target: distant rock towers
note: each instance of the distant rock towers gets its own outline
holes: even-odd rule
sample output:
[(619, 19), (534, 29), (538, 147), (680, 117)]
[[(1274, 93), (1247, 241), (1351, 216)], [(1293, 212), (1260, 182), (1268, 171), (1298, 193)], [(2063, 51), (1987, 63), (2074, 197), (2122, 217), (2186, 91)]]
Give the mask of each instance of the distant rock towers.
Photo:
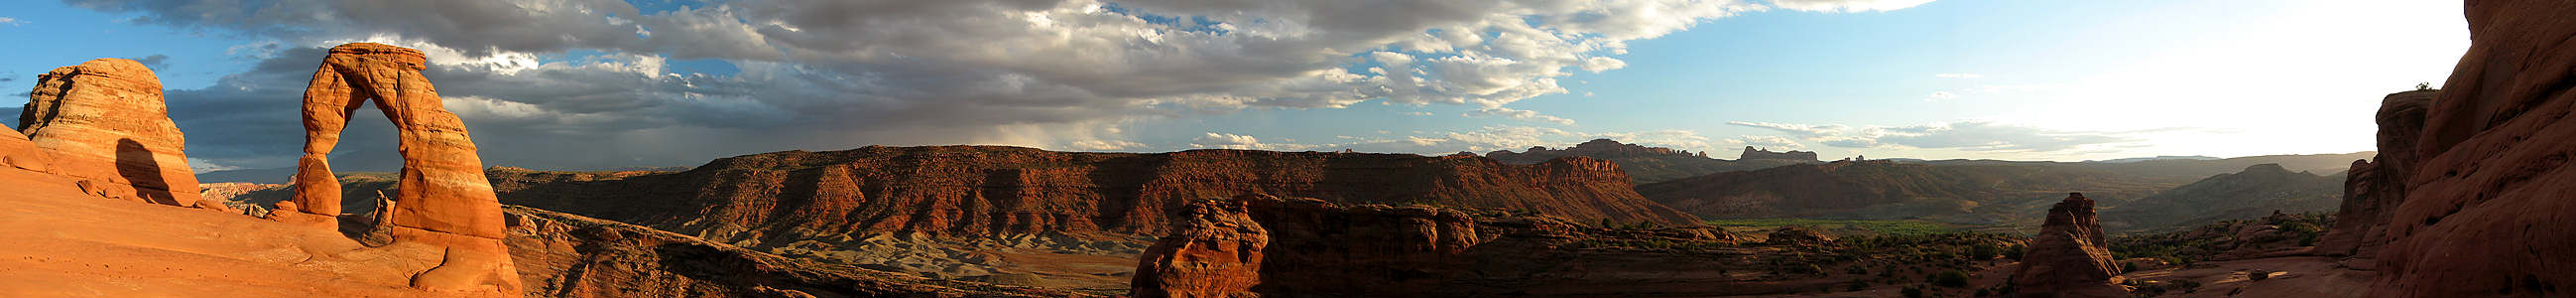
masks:
[[(185, 138), (170, 119), (156, 74), (140, 63), (125, 59), (105, 58), (55, 69), (41, 76), (19, 118), (18, 128), (27, 140), (0, 140), (0, 160), (13, 167), (51, 173), (78, 179), (83, 193), (174, 206), (225, 209), (220, 203), (199, 204), (199, 187), (184, 153)], [(1, 138), (18, 137), (15, 132)]]
[(341, 189), (326, 160), (353, 111), (371, 99), (395, 126), (403, 160), (393, 206), (380, 206), (373, 234), (388, 236), (392, 242), (423, 244), (446, 248), (439, 266), (413, 276), (411, 287), (433, 290), (497, 290), (506, 293), (519, 293), (519, 280), (503, 240), (506, 235), (500, 203), (487, 180), (475, 146), (460, 119), (445, 109), (437, 91), (420, 73), (427, 59), (418, 50), (373, 43), (352, 43), (334, 47), (314, 75), (304, 97), (302, 111), (307, 140), (294, 178), (295, 196), (277, 209), (292, 212), (280, 220), (334, 228), (341, 208)]

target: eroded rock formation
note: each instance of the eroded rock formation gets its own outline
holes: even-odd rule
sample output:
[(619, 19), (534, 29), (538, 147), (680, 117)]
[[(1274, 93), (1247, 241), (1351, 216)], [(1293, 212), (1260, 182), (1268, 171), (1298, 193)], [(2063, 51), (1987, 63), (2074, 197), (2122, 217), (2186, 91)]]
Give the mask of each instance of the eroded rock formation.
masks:
[(413, 276), (412, 287), (436, 290), (464, 290), (487, 289), (503, 292), (518, 292), (520, 282), (502, 239), (506, 236), (500, 203), (487, 181), (474, 144), (460, 119), (445, 110), (435, 88), (421, 75), (426, 59), (418, 50), (373, 43), (353, 43), (334, 47), (314, 75), (303, 101), (303, 122), (306, 127), (306, 141), (294, 182), (296, 192), (291, 204), (277, 205), (270, 217), (335, 229), (341, 203), (340, 182), (332, 175), (327, 158), (352, 112), (371, 101), (395, 124), (403, 162), (391, 210), (378, 210), (380, 221), (372, 224), (377, 232), (399, 242), (445, 247), (440, 266)]
[(1775, 159), (1805, 161), (1818, 161), (1818, 156), (1815, 152), (1809, 151), (1797, 151), (1793, 150), (1782, 152), (1774, 152), (1756, 148), (1748, 145), (1739, 156), (1739, 160), (1752, 160)]
[(2131, 297), (2126, 289), (2117, 284), (2118, 265), (2113, 261), (2094, 211), (2094, 201), (2086, 198), (2080, 193), (2070, 193), (2068, 197), (2053, 206), (2037, 237), (2031, 241), (2013, 277), (2013, 283), (2021, 297)]
[(1175, 222), (1176, 228), (1142, 255), (1131, 288), (1131, 296), (1142, 298), (1183, 297), (1225, 297), (1248, 296), (1253, 286), (1258, 283), (1268, 241), (1267, 230), (1253, 220), (1245, 209), (1248, 200), (1208, 200), (1192, 203)]
[[(19, 129), (52, 160), (49, 167), (39, 154), (7, 153), (11, 165), (22, 168), (49, 168), (54, 173), (88, 181), (83, 191), (97, 195), (184, 207), (223, 208), (220, 204), (198, 204), (198, 185), (184, 153), (185, 138), (168, 116), (159, 81), (152, 71), (133, 60), (105, 58), (55, 69), (41, 76), (19, 118)], [(0, 151), (10, 146), (0, 143)]]
[(2404, 195), (2390, 212), (2385, 228), (2386, 245), (2378, 249), (2380, 277), (2371, 290), (2376, 297), (2567, 297), (2576, 288), (2576, 237), (2576, 192), (2576, 138), (2576, 79), (2576, 31), (2576, 2), (2535, 0), (2469, 0), (2464, 7), (2472, 44), (2425, 113), (2423, 128), (2411, 148), (2418, 164), (2402, 177)]
[(1536, 164), (1559, 158), (1578, 156), (1615, 162), (1638, 185), (1720, 172), (1755, 170), (1804, 163), (1818, 163), (1811, 158), (1806, 160), (1788, 159), (1766, 159), (1722, 160), (1709, 157), (1707, 152), (1691, 152), (1666, 148), (1626, 144), (1607, 139), (1595, 139), (1568, 148), (1554, 149), (1534, 146), (1522, 152), (1499, 150), (1489, 152), (1483, 155), (1508, 164)]
[(2420, 158), (2414, 148), (2424, 125), (2425, 114), (2439, 91), (2421, 90), (2396, 93), (2386, 96), (2376, 116), (2378, 154), (2371, 160), (2355, 160), (2347, 173), (2343, 197), (2334, 226), (2319, 241), (2315, 250), (2318, 254), (2332, 256), (2348, 256), (2354, 260), (2344, 262), (2347, 267), (2366, 270), (2375, 269), (2378, 250), (2386, 241), (2386, 228), (2393, 211), (2403, 200), (2407, 191), (2407, 179), (2412, 176)]

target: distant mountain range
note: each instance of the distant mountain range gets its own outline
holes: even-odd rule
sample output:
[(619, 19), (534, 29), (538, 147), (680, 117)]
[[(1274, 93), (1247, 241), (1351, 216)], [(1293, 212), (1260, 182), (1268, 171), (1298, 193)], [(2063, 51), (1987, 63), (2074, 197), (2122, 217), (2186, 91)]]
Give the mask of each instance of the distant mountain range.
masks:
[(2102, 212), (2102, 222), (2106, 230), (2140, 230), (2198, 226), (2228, 220), (2260, 218), (2278, 212), (2295, 214), (2337, 211), (2344, 191), (2345, 174), (2318, 175), (2308, 172), (2292, 172), (2276, 164), (2257, 164), (2236, 173), (2221, 174), (2164, 191)]
[(1616, 162), (1637, 185), (1721, 172), (1755, 170), (1795, 164), (1820, 163), (1814, 152), (1800, 151), (1774, 152), (1747, 146), (1737, 160), (1725, 160), (1709, 157), (1707, 152), (1691, 152), (1666, 148), (1626, 144), (1608, 139), (1596, 139), (1563, 149), (1551, 149), (1544, 147), (1533, 147), (1519, 153), (1501, 149), (1483, 155), (1508, 164), (1534, 164), (1562, 157), (1579, 156)]
[[(1874, 160), (1786, 166), (1761, 170), (1715, 173), (1637, 186), (1639, 193), (1652, 200), (1702, 217), (1727, 219), (1758, 218), (1919, 219), (1958, 224), (2014, 226), (2034, 224), (2050, 203), (2070, 192), (2084, 192), (2108, 210), (2118, 210), (2131, 202), (2148, 202), (2123, 213), (2105, 214), (2122, 229), (2146, 229), (2216, 220), (2262, 217), (2274, 209), (2292, 212), (2315, 210), (2310, 189), (2339, 184), (2341, 180), (2302, 172), (2340, 173), (2354, 160), (2367, 158), (2372, 152), (2342, 154), (2279, 155), (2213, 159), (2170, 158), (2125, 162), (2045, 162), (1974, 160), (1909, 161)], [(2334, 200), (2323, 200), (2323, 209), (2332, 210)], [(2187, 209), (2170, 213), (2145, 210)], [(2242, 175), (2220, 175), (2245, 171), (2255, 172)]]

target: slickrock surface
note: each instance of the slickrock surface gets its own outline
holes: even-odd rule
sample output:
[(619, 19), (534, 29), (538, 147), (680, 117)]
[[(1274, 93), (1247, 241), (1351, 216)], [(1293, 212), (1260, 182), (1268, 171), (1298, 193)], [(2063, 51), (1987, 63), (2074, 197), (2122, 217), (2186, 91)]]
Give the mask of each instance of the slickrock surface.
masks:
[(2472, 44), (2425, 114), (2424, 128), (2412, 148), (2420, 162), (2406, 179), (2405, 193), (2384, 227), (2388, 244), (2379, 250), (2380, 280), (2372, 286), (2373, 295), (2396, 297), (2535, 297), (2568, 296), (2576, 290), (2576, 238), (2576, 188), (2576, 166), (2568, 162), (2576, 153), (2576, 121), (2567, 118), (2576, 111), (2576, 41), (2576, 2), (2536, 0), (2470, 0), (2465, 8)]
[(2130, 297), (2129, 292), (2118, 284), (2119, 266), (2114, 263), (2095, 215), (2093, 201), (2078, 193), (2071, 193), (2067, 198), (2053, 206), (2037, 237), (2030, 242), (2019, 269), (2014, 274), (2014, 285), (2021, 297)]
[[(197, 182), (184, 154), (185, 138), (169, 117), (159, 81), (151, 70), (132, 60), (105, 58), (55, 69), (41, 76), (19, 118), (18, 129), (52, 158), (51, 172), (90, 181), (85, 191), (96, 195), (184, 207), (199, 207)], [(0, 153), (9, 155), (13, 166), (20, 163), (43, 164), (43, 159), (19, 153)], [(0, 152), (8, 151), (6, 141), (0, 141)], [(206, 208), (223, 208), (216, 204), (206, 204)]]
[(398, 131), (399, 147), (404, 161), (392, 200), (399, 202), (371, 225), (397, 242), (426, 244), (445, 248), (442, 265), (414, 276), (413, 287), (438, 290), (494, 289), (503, 292), (517, 292), (520, 286), (502, 239), (505, 235), (499, 201), (487, 180), (474, 145), (460, 119), (445, 110), (435, 88), (420, 74), (426, 60), (418, 50), (373, 43), (351, 43), (332, 48), (315, 74), (303, 100), (303, 122), (308, 134), (294, 182), (296, 194), (291, 204), (281, 204), (268, 217), (336, 229), (336, 217), (342, 213), (340, 183), (331, 173), (327, 157), (356, 107), (369, 102), (382, 109)]
[(438, 265), (437, 255), (440, 247), (402, 243), (369, 249), (335, 232), (277, 223), (245, 216), (97, 199), (80, 191), (76, 178), (12, 169), (0, 169), (0, 187), (9, 193), (0, 197), (0, 234), (9, 238), (0, 245), (0, 297), (325, 297), (516, 296), (495, 293), (425, 292), (406, 287), (414, 272)]
[(2319, 242), (2315, 251), (2321, 255), (2348, 256), (2356, 260), (2343, 263), (2351, 267), (2367, 270), (2375, 267), (2379, 248), (2386, 243), (2386, 227), (2394, 210), (2406, 195), (2409, 179), (2420, 163), (2414, 147), (2424, 126), (2425, 113), (2438, 91), (2424, 90), (2395, 93), (2386, 96), (2376, 116), (2378, 154), (2371, 160), (2355, 160), (2348, 172), (2343, 197), (2335, 224)]
[(1607, 139), (1596, 139), (1561, 149), (1551, 149), (1543, 147), (1532, 147), (1522, 152), (1498, 150), (1483, 155), (1508, 164), (1536, 164), (1563, 157), (1576, 156), (1605, 160), (1614, 162), (1633, 179), (1635, 184), (1645, 184), (1719, 172), (1756, 170), (1803, 163), (1819, 163), (1813, 159), (1760, 159), (1726, 160), (1711, 158), (1707, 152), (1691, 152), (1667, 148), (1625, 144)]
[(1184, 297), (1230, 297), (1251, 294), (1251, 287), (1261, 281), (1260, 273), (1268, 238), (1267, 231), (1244, 210), (1248, 200), (1206, 200), (1192, 203), (1175, 222), (1178, 227), (1139, 257), (1140, 262), (1132, 284), (1131, 296), (1141, 298)]
[(0, 129), (0, 167), (5, 167), (31, 171), (44, 172), (50, 172), (51, 156), (34, 144), (27, 136), (13, 129)]
[(968, 282), (941, 281), (839, 265), (824, 265), (772, 255), (638, 226), (512, 205), (506, 211), (510, 235), (508, 243), (528, 297), (1094, 297), (1084, 294), (1033, 288), (1001, 286)]

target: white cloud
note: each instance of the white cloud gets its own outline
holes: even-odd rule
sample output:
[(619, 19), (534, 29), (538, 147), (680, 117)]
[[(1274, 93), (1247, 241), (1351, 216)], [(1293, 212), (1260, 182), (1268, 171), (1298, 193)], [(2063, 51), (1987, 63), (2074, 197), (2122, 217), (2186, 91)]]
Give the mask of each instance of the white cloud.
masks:
[(1534, 111), (1498, 107), (1494, 107), (1467, 112), (1466, 116), (1474, 117), (1503, 117), (1516, 120), (1546, 122), (1561, 125), (1570, 126), (1575, 125), (1573, 120), (1552, 116), (1542, 114)]
[(1424, 117), (1435, 115), (1431, 112), (1406, 112), (1402, 113), (1402, 115)]
[(1928, 3), (1935, 0), (1771, 0), (1773, 6), (1792, 10), (1820, 12), (1850, 12), (1889, 11), (1908, 8)]
[(1068, 145), (1071, 149), (1090, 151), (1108, 151), (1117, 150), (1140, 149), (1148, 146), (1141, 143), (1119, 140), (1081, 140), (1069, 143)]
[(1736, 121), (1731, 121), (1727, 123), (1732, 125), (1768, 129), (1790, 134), (1797, 137), (1806, 138), (1813, 138), (1827, 136), (1835, 134), (1848, 127), (1840, 125), (1815, 125)]
[(1935, 77), (1942, 78), (1971, 79), (1983, 78), (1985, 75), (1970, 73), (1943, 73), (1939, 74), (1935, 74)]
[(9, 17), (0, 17), (0, 24), (3, 24), (12, 26), (16, 26), (25, 24), (26, 22), (13, 18)]
[(1729, 139), (1725, 141), (1729, 144), (1750, 146), (1767, 149), (1778, 149), (1782, 150), (1797, 149), (1801, 149), (1805, 146), (1790, 138), (1775, 136), (1743, 136), (1733, 139)]
[(1298, 151), (1311, 149), (1317, 146), (1311, 145), (1284, 143), (1264, 143), (1252, 136), (1210, 132), (1196, 139), (1190, 144), (1194, 148), (1233, 149), (1248, 150)]
[(1926, 96), (1924, 100), (1926, 101), (1935, 102), (1944, 101), (1958, 98), (1958, 95), (1947, 91), (1936, 91), (1931, 94)]

